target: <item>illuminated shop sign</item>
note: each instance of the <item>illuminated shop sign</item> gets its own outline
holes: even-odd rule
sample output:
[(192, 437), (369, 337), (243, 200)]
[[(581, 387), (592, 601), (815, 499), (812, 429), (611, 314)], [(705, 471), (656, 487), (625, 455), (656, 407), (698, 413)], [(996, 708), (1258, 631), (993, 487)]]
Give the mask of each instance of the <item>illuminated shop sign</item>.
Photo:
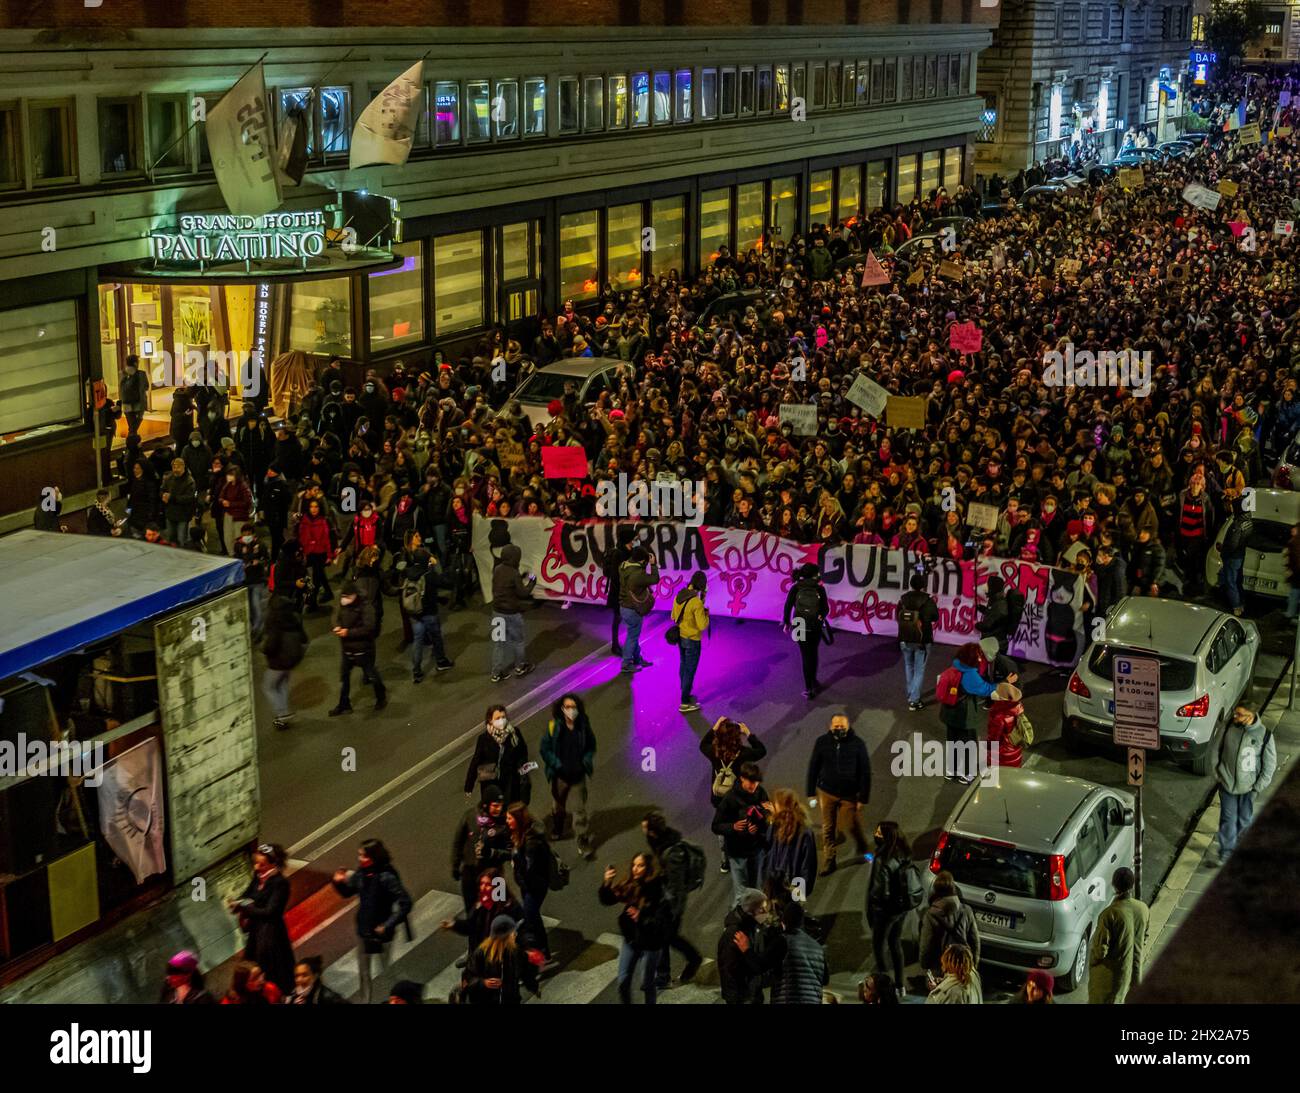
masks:
[(270, 213), (257, 218), (233, 215), (198, 216), (186, 215), (179, 217), (177, 232), (155, 232), (151, 234), (151, 247), (154, 260), (166, 263), (220, 263), (309, 259), (322, 256), (326, 245), (326, 228), (323, 211)]

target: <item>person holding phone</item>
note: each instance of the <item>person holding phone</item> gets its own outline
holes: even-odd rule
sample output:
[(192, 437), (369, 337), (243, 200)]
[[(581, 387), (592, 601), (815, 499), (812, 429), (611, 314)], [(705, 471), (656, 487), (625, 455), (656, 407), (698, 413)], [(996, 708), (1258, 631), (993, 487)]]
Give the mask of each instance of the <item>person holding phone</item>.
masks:
[(691, 578), (687, 586), (676, 595), (672, 611), (672, 622), (677, 625), (679, 636), (678, 644), (680, 661), (679, 671), (681, 690), (679, 713), (697, 712), (701, 706), (692, 689), (702, 650), (702, 634), (709, 626), (709, 613), (705, 603), (707, 591), (707, 574), (698, 570)]

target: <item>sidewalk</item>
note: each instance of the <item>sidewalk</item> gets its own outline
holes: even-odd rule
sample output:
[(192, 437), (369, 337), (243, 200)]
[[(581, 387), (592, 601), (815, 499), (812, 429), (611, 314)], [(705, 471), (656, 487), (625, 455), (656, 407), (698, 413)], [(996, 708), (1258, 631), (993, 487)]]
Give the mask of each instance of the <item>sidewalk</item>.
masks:
[[(1218, 871), (1215, 845), (1220, 813), (1217, 790), (1200, 816), (1193, 831), (1163, 881), (1151, 907), (1147, 948), (1144, 960), (1146, 967), (1151, 967), (1179, 927), (1214, 880)], [(1256, 817), (1277, 788), (1284, 783), (1300, 752), (1300, 709), (1290, 710), (1291, 687), (1289, 665), (1260, 715), (1266, 725), (1272, 728), (1277, 752), (1277, 769), (1269, 788), (1255, 806)]]

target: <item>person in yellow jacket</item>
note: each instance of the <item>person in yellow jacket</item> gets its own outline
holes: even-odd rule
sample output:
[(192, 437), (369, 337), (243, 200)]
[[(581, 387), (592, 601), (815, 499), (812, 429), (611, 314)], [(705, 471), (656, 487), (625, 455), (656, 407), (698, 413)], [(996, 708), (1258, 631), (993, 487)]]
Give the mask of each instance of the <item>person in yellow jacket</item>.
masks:
[(676, 594), (671, 613), (672, 622), (678, 626), (680, 637), (679, 641), (681, 698), (679, 711), (685, 713), (700, 710), (700, 704), (692, 693), (693, 683), (698, 666), (702, 647), (701, 636), (709, 624), (709, 613), (704, 601), (707, 589), (707, 576), (702, 570), (692, 576), (686, 587)]

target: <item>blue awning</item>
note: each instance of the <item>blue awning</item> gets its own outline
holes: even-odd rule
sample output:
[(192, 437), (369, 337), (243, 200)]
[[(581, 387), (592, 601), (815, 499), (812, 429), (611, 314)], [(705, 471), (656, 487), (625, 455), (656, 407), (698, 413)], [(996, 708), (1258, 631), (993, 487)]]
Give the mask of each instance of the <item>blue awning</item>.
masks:
[(11, 677), (225, 589), (242, 585), (244, 565), (236, 560), (129, 539), (25, 530), (0, 538), (0, 679)]

